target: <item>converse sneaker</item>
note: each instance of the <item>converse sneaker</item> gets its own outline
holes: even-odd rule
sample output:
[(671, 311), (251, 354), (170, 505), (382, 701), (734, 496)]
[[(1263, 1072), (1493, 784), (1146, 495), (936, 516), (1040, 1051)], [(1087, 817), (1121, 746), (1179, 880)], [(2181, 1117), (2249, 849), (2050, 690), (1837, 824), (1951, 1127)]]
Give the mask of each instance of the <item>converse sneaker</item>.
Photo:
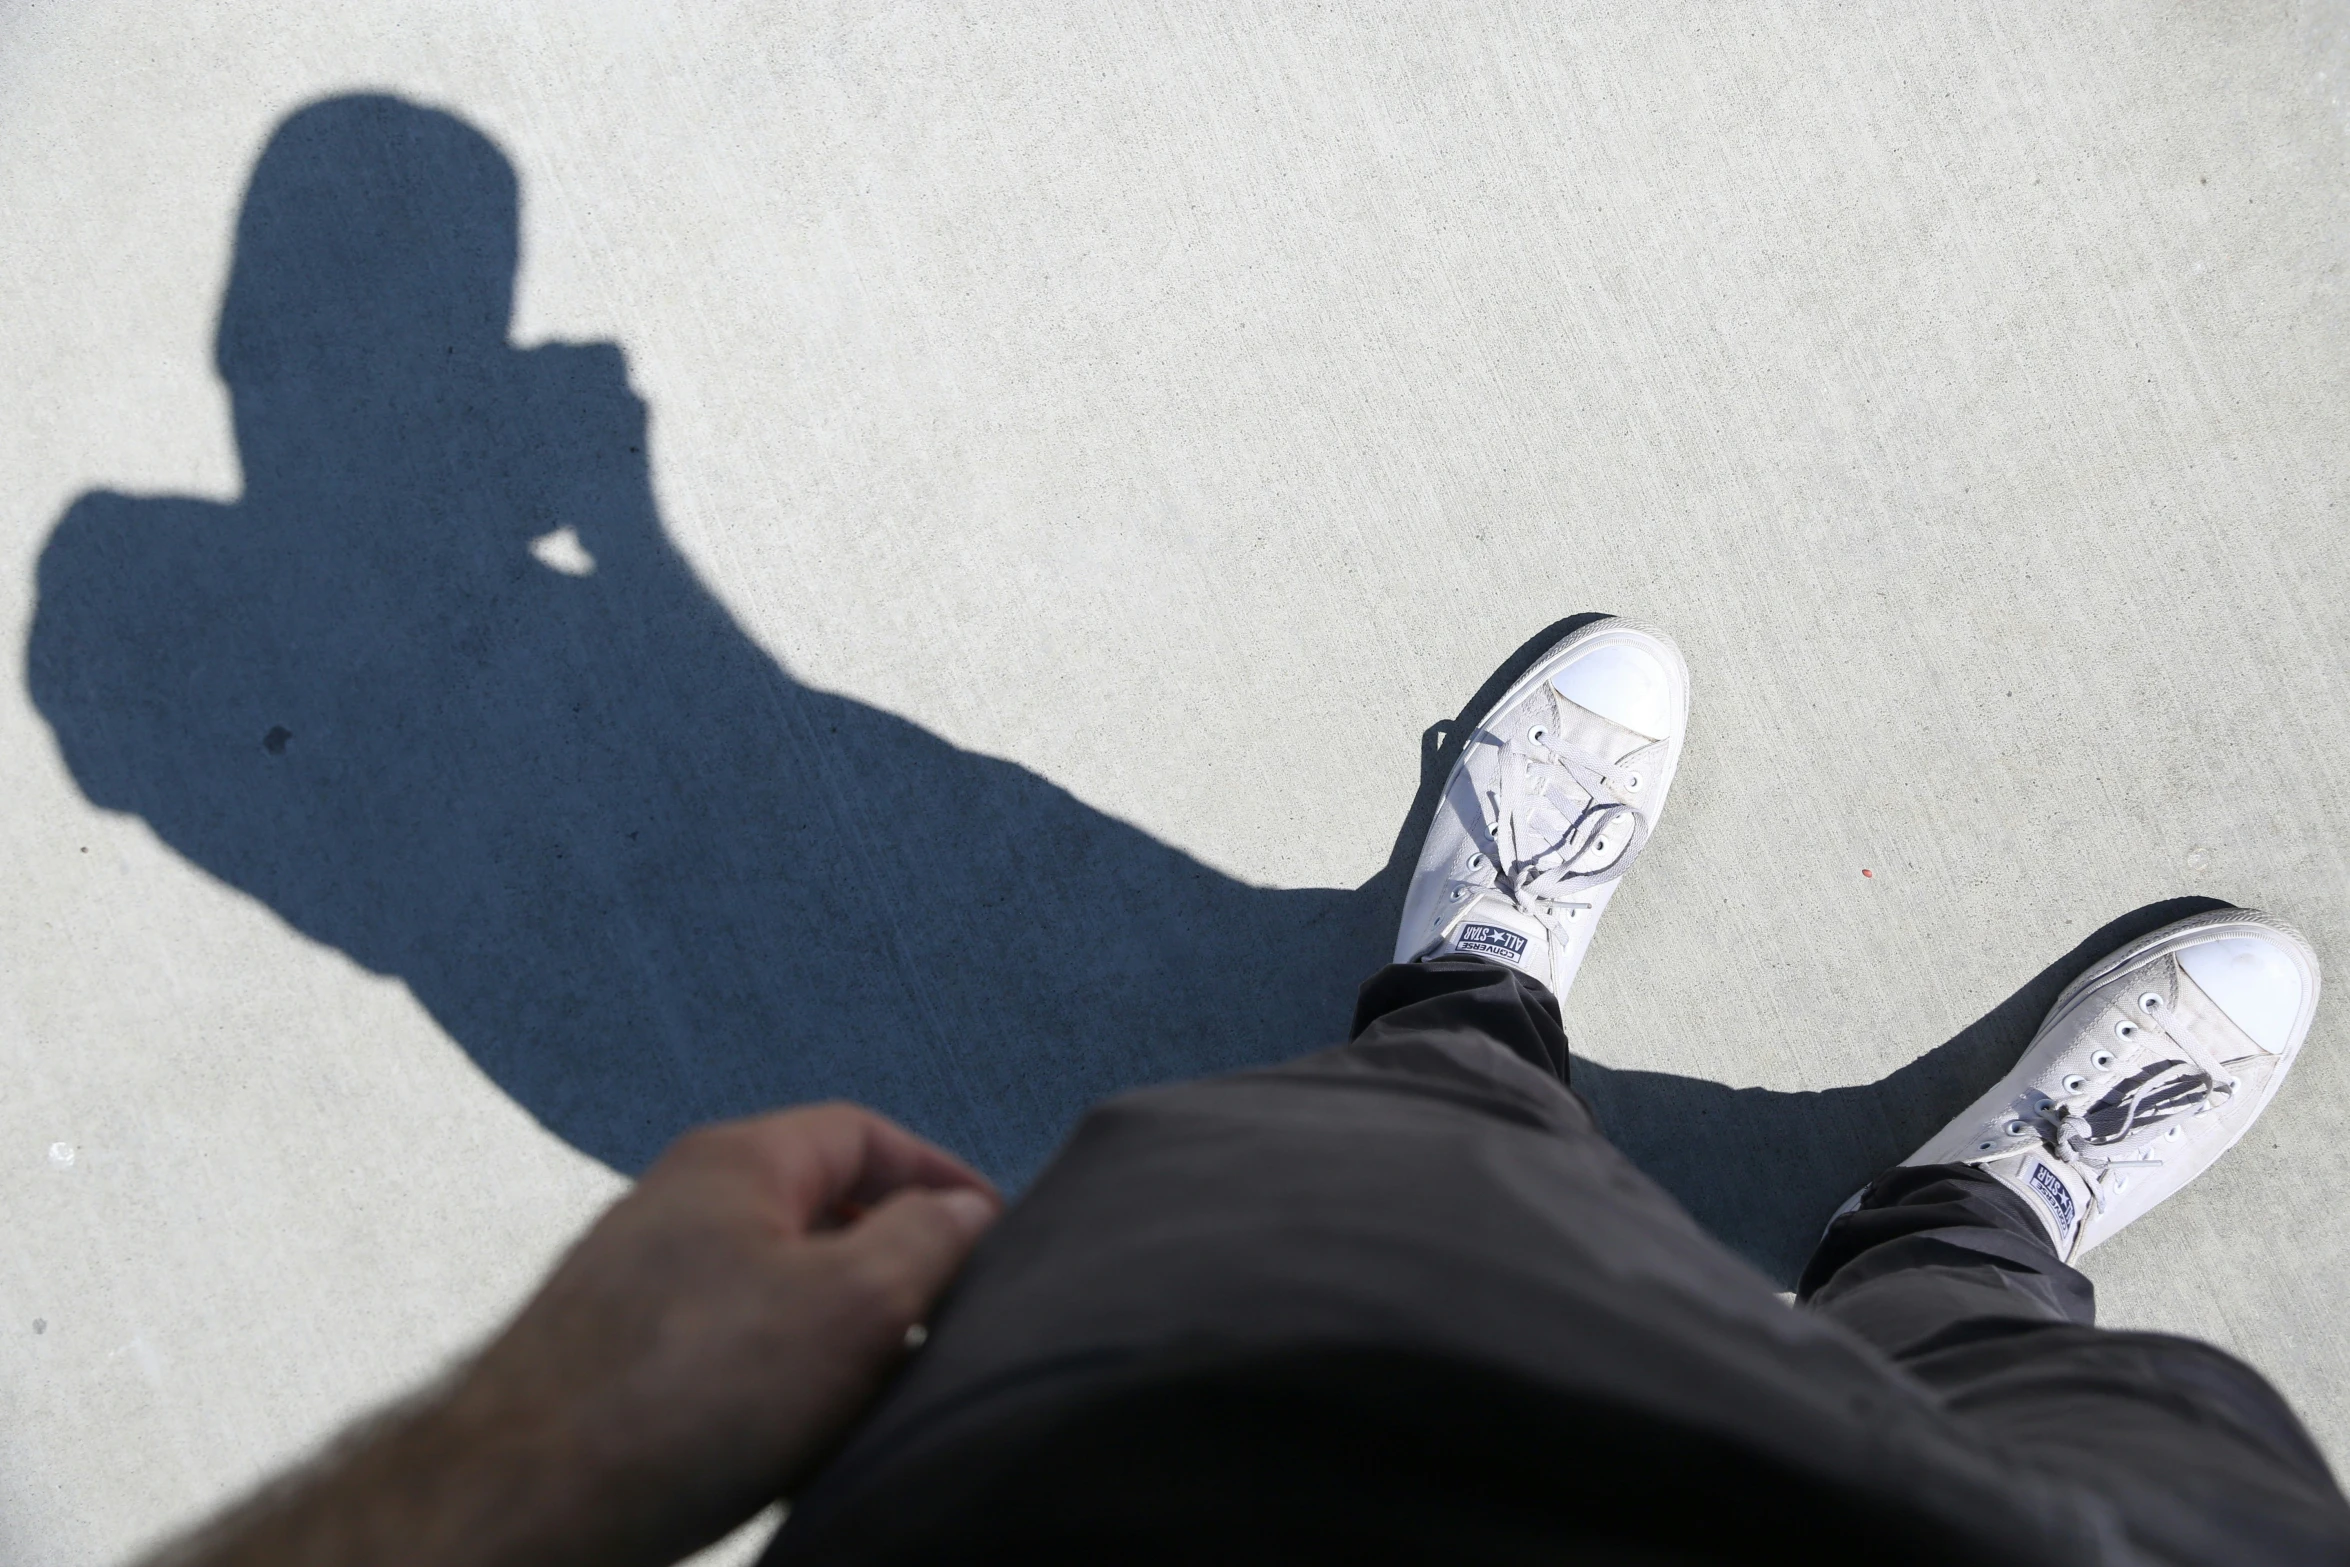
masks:
[(1406, 897), (1396, 962), (1460, 953), (1498, 961), (1531, 973), (1563, 997), (1587, 951), (1597, 920), (1648, 837), (1672, 782), (1686, 726), (1689, 680), (1680, 652), (1663, 633), (1609, 617), (1575, 632), (1539, 659), (1474, 729), (1447, 781)]
[(2290, 925), (2256, 912), (2229, 908), (2183, 920), (2119, 950), (2065, 989), (2014, 1070), (1904, 1164), (1975, 1164), (2026, 1199), (2062, 1259), (2077, 1258), (2183, 1187), (2244, 1135), (2275, 1093), (2308, 1032), (2320, 988), (2317, 960), (2306, 942)]

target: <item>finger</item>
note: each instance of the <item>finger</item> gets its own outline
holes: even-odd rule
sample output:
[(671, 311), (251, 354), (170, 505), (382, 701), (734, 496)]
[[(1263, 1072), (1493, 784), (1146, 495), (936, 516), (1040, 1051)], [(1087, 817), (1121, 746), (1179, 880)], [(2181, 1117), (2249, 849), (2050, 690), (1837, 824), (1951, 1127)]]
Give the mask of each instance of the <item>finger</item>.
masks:
[(892, 1333), (923, 1319), (933, 1302), (962, 1265), (979, 1238), (1000, 1214), (1001, 1206), (992, 1196), (968, 1187), (942, 1191), (922, 1189), (901, 1190), (837, 1235), (837, 1243), (857, 1260), (859, 1276), (875, 1291), (874, 1309), (882, 1313)]
[(846, 1106), (863, 1120), (866, 1139), (863, 1166), (845, 1198), (870, 1206), (907, 1187), (975, 1190), (993, 1200), (989, 1212), (1000, 1206), (1000, 1196), (990, 1180), (955, 1155), (872, 1111)]
[(968, 1188), (994, 1198), (994, 1187), (981, 1175), (949, 1153), (862, 1107), (837, 1103), (790, 1110), (720, 1125), (689, 1135), (680, 1148), (748, 1167), (779, 1206), (778, 1221), (796, 1232), (830, 1219), (841, 1207), (869, 1205), (905, 1187)]

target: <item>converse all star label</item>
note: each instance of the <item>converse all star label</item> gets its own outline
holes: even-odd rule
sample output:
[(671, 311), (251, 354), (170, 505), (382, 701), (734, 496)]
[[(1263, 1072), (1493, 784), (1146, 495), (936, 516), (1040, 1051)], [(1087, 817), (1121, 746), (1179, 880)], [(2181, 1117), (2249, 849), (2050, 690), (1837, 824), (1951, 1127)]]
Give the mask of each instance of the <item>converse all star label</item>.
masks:
[(1473, 923), (1464, 925), (1455, 935), (1454, 948), (1460, 953), (1502, 961), (1523, 969), (1528, 942), (1524, 935), (1496, 925)]

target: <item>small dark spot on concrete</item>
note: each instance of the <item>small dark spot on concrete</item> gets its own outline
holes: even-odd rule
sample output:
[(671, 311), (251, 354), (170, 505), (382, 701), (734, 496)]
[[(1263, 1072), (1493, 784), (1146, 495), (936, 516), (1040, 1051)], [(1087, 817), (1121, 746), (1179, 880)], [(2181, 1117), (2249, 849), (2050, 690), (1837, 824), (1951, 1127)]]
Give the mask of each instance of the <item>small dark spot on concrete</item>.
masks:
[(44, 1334), (47, 1326), (45, 1319), (35, 1318), (32, 1325), (33, 1331), (37, 1334)]
[(292, 737), (291, 731), (280, 725), (271, 728), (264, 737), (262, 742), (265, 749), (270, 755), (282, 755)]
[(80, 846), (80, 851), (83, 855), (89, 853), (87, 846)]

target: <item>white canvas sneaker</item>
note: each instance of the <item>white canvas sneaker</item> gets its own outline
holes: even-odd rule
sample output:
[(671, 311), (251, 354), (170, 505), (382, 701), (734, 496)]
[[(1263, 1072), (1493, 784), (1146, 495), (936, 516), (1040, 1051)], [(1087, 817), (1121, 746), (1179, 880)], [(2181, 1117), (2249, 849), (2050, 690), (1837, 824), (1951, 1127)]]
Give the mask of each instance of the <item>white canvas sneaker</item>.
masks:
[(1563, 997), (1587, 951), (1599, 917), (1650, 834), (1676, 771), (1687, 721), (1690, 681), (1680, 652), (1662, 632), (1609, 617), (1580, 629), (1543, 655), (1477, 725), (1446, 783), (1406, 897), (1395, 957), (1399, 963), (1458, 952), (1501, 962), (1535, 975)]
[(2122, 948), (2064, 990), (2015, 1069), (1904, 1164), (1975, 1164), (2021, 1195), (2044, 1225), (2059, 1256), (2070, 1262), (2131, 1223), (2204, 1171), (2248, 1130), (2272, 1098), (2307, 1035), (2319, 992), (2319, 967), (2309, 944), (2290, 925), (2254, 911), (2227, 909), (2190, 917)]

